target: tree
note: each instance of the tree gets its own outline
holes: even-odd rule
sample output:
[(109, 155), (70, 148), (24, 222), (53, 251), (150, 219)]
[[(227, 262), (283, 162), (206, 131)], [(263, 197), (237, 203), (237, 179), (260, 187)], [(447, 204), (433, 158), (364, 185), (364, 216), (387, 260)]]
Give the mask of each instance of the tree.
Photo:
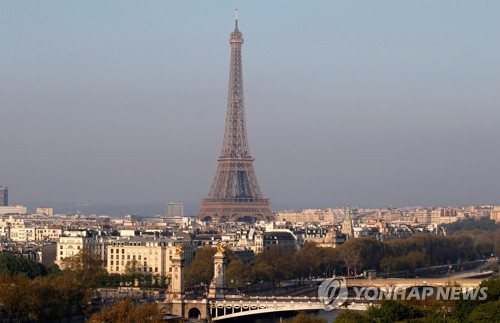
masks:
[(190, 266), (187, 267), (185, 271), (185, 280), (186, 286), (192, 287), (199, 284), (203, 283), (209, 285), (213, 277), (214, 273), (213, 257), (216, 252), (215, 248), (210, 247), (206, 246), (197, 250), (196, 254)]
[(261, 281), (275, 281), (276, 275), (274, 268), (272, 267), (268, 264), (264, 262), (260, 262), (260, 263), (253, 264), (251, 267), (251, 271), (250, 282), (255, 283), (257, 283)]
[(293, 278), (294, 262), (294, 253), (284, 248), (277, 245), (272, 245), (270, 248), (265, 250), (255, 258), (255, 266), (259, 266), (259, 270), (265, 269), (265, 270), (271, 277), (274, 285), (278, 284), (281, 280)]
[(323, 259), (323, 255), (322, 248), (318, 248), (315, 243), (306, 242), (304, 246), (296, 253), (295, 258), (295, 263), (294, 274), (295, 278), (303, 278), (315, 276), (322, 274), (321, 268), (321, 264)]
[(309, 314), (302, 312), (295, 316), (295, 317), (285, 321), (288, 323), (326, 323), (328, 322), (324, 319), (312, 314)]
[(342, 310), (337, 317), (334, 322), (337, 323), (363, 323), (368, 321), (365, 317), (365, 316), (357, 312), (350, 310)]
[(140, 282), (143, 278), (143, 274), (141, 270), (139, 262), (135, 259), (126, 262), (124, 277), (125, 281), (126, 281), (132, 285), (140, 284)]
[(241, 260), (237, 259), (231, 261), (228, 265), (226, 270), (227, 282), (229, 286), (237, 288), (241, 288), (247, 285), (245, 284), (250, 281), (250, 270), (248, 266), (244, 264)]
[(335, 273), (341, 273), (344, 268), (344, 263), (340, 256), (340, 251), (336, 248), (322, 248), (321, 269), (324, 273), (326, 277), (331, 277)]
[(28, 278), (32, 279), (38, 276), (44, 276), (47, 274), (47, 270), (45, 266), (40, 263), (18, 256), (6, 253), (0, 253), (0, 274), (15, 275), (22, 273), (26, 275)]
[(32, 298), (31, 291), (31, 280), (22, 274), (18, 274), (10, 276), (4, 274), (0, 276), (0, 307), (1, 311), (6, 313), (9, 317), (21, 321), (25, 318), (28, 318), (30, 310), (29, 305)]
[(98, 283), (106, 273), (106, 271), (102, 265), (102, 261), (98, 255), (93, 253), (90, 248), (86, 246), (77, 254), (73, 256), (64, 258), (62, 261), (62, 268), (66, 271), (70, 271), (76, 278), (79, 283), (87, 287), (94, 288), (98, 286)]
[(494, 244), (494, 254), (498, 257), (500, 257), (500, 230), (499, 230), (495, 233)]
[(347, 271), (347, 277), (350, 277), (351, 272), (357, 273), (359, 271), (362, 261), (360, 253), (357, 249), (354, 243), (349, 243), (349, 241), (355, 241), (353, 240), (349, 240), (340, 247), (340, 256), (344, 263), (345, 267)]
[(42, 279), (37, 279), (31, 284), (32, 296), (30, 304), (31, 317), (38, 321), (49, 321), (60, 320), (71, 315), (76, 313), (81, 314), (86, 310), (86, 290), (77, 282), (75, 277), (69, 272), (63, 272), (57, 275), (52, 275)]
[(128, 299), (116, 303), (109, 307), (103, 308), (100, 312), (95, 314), (90, 318), (89, 323), (117, 323), (140, 322), (150, 322), (152, 323), (161, 322), (161, 315), (158, 306), (155, 304), (148, 304), (138, 305), (132, 302)]
[(473, 309), (467, 319), (467, 322), (498, 322), (500, 319), (500, 301), (497, 300), (479, 305)]
[(398, 301), (388, 300), (384, 300), (379, 307), (370, 307), (366, 312), (366, 317), (370, 320), (376, 322), (395, 322), (412, 319), (421, 318), (424, 316), (423, 311), (417, 308), (408, 305)]

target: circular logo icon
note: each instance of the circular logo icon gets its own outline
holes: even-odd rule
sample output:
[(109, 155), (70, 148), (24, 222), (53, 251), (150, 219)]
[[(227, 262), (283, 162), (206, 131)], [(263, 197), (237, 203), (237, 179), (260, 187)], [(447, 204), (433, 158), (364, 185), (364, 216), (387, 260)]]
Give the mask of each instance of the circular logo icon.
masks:
[(334, 277), (326, 280), (322, 282), (318, 289), (318, 294), (319, 300), (325, 310), (329, 311), (339, 307), (345, 303), (347, 299), (348, 293), (347, 288), (346, 281), (344, 277)]

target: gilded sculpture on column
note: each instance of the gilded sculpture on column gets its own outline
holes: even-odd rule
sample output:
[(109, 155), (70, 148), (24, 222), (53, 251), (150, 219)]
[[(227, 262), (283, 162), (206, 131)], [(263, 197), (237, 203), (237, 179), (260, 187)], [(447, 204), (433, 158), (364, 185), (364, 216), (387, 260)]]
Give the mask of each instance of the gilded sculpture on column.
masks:
[(183, 252), (184, 254), (183, 247), (183, 243), (179, 243), (181, 244), (177, 244), (175, 247), (176, 251), (175, 249), (175, 256), (182, 256)]
[(226, 249), (226, 245), (221, 242), (217, 244), (217, 251), (216, 255), (224, 255)]

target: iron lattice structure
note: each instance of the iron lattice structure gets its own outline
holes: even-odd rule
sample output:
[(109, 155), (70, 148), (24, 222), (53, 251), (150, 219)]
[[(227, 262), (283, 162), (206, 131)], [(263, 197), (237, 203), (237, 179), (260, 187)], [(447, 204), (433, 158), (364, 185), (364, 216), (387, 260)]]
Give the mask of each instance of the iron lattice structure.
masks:
[(218, 221), (232, 221), (244, 218), (250, 218), (258, 220), (271, 220), (273, 216), (270, 208), (269, 200), (264, 198), (258, 183), (253, 166), (254, 159), (250, 154), (247, 137), (244, 104), (242, 60), (243, 35), (238, 28), (238, 20), (236, 16), (234, 31), (230, 34), (231, 55), (227, 112), (224, 138), (221, 156), (218, 160), (218, 166), (208, 197), (202, 200), (198, 218), (204, 220), (210, 219)]

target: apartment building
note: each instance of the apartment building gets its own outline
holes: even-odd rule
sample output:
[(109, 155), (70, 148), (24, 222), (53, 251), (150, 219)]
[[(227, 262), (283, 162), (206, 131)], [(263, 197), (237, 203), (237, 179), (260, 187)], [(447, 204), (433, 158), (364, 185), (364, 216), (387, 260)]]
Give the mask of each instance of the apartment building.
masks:
[(106, 264), (106, 268), (109, 273), (125, 274), (127, 270), (135, 269), (145, 273), (149, 273), (153, 275), (168, 276), (171, 272), (171, 257), (175, 254), (176, 246), (182, 243), (184, 252), (183, 256), (187, 263), (191, 262), (193, 255), (193, 250), (191, 242), (180, 237), (156, 238), (135, 237), (129, 236), (127, 237), (119, 238), (111, 242), (107, 247), (107, 252), (108, 256)]

